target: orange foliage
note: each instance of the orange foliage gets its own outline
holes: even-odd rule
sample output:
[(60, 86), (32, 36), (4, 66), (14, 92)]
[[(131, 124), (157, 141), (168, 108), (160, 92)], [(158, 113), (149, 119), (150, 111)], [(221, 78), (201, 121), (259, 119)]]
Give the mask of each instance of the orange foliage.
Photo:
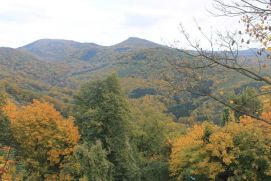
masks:
[(198, 147), (196, 146), (201, 146), (203, 143), (204, 129), (203, 125), (195, 125), (187, 135), (179, 137), (177, 140), (173, 142), (172, 149), (171, 157), (170, 162), (170, 167), (172, 174), (172, 175), (176, 175), (179, 171), (181, 169), (187, 165), (185, 164), (189, 164), (190, 160), (186, 159), (185, 154), (187, 154), (191, 148)]
[(61, 163), (65, 158), (73, 153), (74, 148), (77, 143), (79, 139), (79, 135), (77, 127), (75, 126), (72, 118), (64, 119), (59, 112), (57, 112), (51, 104), (34, 100), (32, 104), (24, 106), (18, 107), (14, 104), (9, 101), (6, 106), (3, 107), (3, 111), (9, 119), (11, 124), (10, 125), (13, 136), (20, 148), (20, 152), (21, 156), (27, 160), (28, 164), (33, 165), (40, 165), (36, 167), (43, 167), (42, 169), (46, 170), (50, 166), (57, 166), (61, 167)]
[(271, 112), (269, 107), (269, 110), (264, 112), (261, 114), (261, 118), (263, 118), (265, 120), (270, 122), (270, 124), (268, 124), (262, 121), (257, 120), (248, 116), (242, 116), (240, 119), (240, 124), (247, 126), (258, 127), (265, 129), (266, 132), (270, 132), (271, 124)]
[[(218, 176), (226, 177), (230, 180), (242, 180), (249, 177), (253, 180), (261, 180), (262, 177), (258, 175), (264, 175), (263, 178), (270, 178), (271, 174), (271, 167), (269, 166), (271, 162), (270, 151), (271, 129), (271, 125), (254, 119), (247, 116), (242, 116), (239, 123), (231, 122), (222, 127), (218, 127), (212, 124), (204, 123), (201, 125), (194, 126), (187, 134), (176, 139), (172, 144), (172, 152), (170, 158), (170, 169), (172, 176), (176, 178), (176, 180), (184, 180), (188, 176), (194, 177), (203, 178), (199, 176), (205, 176), (204, 178), (211, 180), (217, 180)], [(265, 119), (270, 120), (271, 112), (264, 112), (261, 116)], [(244, 158), (250, 160), (250, 165), (248, 165)], [(254, 168), (262, 168), (261, 174), (258, 174), (259, 170)], [(262, 164), (258, 160), (264, 160), (266, 165)]]

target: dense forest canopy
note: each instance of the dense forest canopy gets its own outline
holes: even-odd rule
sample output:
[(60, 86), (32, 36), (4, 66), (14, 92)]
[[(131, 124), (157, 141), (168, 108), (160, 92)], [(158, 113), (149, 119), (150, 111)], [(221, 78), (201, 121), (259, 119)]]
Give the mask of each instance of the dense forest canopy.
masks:
[[(185, 25), (181, 25), (181, 33), (191, 47), (187, 50), (157, 44), (147, 40), (133, 37), (113, 46), (102, 46), (91, 43), (82, 43), (66, 40), (45, 39), (37, 41), (19, 48), (0, 48), (0, 181), (23, 180), (44, 181), (140, 181), (217, 180), (271, 180), (271, 122), (270, 35), (270, 16), (271, 8), (269, 0), (238, 0), (231, 2), (220, 0), (213, 0), (214, 10), (210, 12), (217, 16), (237, 16), (245, 27), (234, 33), (218, 33), (214, 41), (199, 26), (198, 30), (211, 46), (207, 50), (198, 43), (191, 40), (192, 33), (185, 31)], [(249, 50), (241, 48), (252, 43), (257, 47)]]

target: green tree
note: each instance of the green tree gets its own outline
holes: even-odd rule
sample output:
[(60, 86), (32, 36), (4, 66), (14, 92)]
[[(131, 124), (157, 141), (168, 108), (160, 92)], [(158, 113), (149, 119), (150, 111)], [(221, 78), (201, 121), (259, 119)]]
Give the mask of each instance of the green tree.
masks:
[(170, 139), (175, 136), (180, 134), (184, 129), (181, 125), (173, 121), (173, 116), (169, 114), (165, 113), (166, 109), (165, 105), (160, 102), (155, 96), (145, 96), (139, 99), (134, 99), (130, 100), (131, 109), (134, 126), (133, 131), (133, 140), (139, 152), (141, 160), (140, 159), (141, 174), (141, 180), (154, 181), (160, 181), (168, 180), (169, 176), (168, 165), (168, 159), (170, 152)]
[[(230, 104), (235, 108), (234, 110), (227, 108), (224, 109), (222, 119), (222, 124), (223, 126), (226, 122), (234, 120), (238, 121), (240, 117), (244, 115), (248, 112), (253, 114), (254, 115), (260, 116), (263, 108), (263, 105), (258, 95), (260, 95), (259, 94), (256, 89), (250, 89), (252, 88), (248, 89), (245, 89), (241, 94), (232, 96), (230, 99)], [(234, 116), (235, 118), (231, 117)]]
[(127, 102), (118, 82), (116, 75), (112, 75), (105, 79), (87, 83), (83, 85), (75, 100), (75, 116), (81, 135), (82, 140), (90, 145), (94, 145), (100, 139), (103, 148), (107, 153), (107, 160), (113, 164), (113, 174), (114, 180), (137, 180), (139, 177), (139, 169), (137, 166), (136, 161), (130, 141), (130, 136), (131, 120), (130, 113)]
[(87, 180), (93, 180), (108, 181), (113, 180), (112, 171), (112, 163), (110, 163), (107, 159), (107, 153), (102, 147), (102, 143), (98, 140), (94, 145), (90, 146), (87, 144), (82, 144), (77, 146), (75, 154), (76, 159), (79, 161), (80, 165), (80, 170), (83, 174), (83, 178)]

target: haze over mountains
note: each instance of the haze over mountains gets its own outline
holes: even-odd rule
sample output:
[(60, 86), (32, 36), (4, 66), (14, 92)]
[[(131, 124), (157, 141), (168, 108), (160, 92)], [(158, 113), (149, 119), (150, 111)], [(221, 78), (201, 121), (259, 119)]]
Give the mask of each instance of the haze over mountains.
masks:
[[(178, 51), (172, 48), (165, 46), (144, 39), (133, 37), (131, 37), (126, 40), (117, 44), (110, 46), (103, 46), (93, 43), (81, 43), (69, 40), (53, 39), (42, 39), (26, 45), (22, 47), (14, 49), (10, 48), (0, 48), (0, 78), (6, 78), (15, 79), (15, 77), (24, 77), (28, 79), (39, 81), (46, 84), (50, 84), (54, 86), (64, 86), (77, 87), (75, 82), (89, 79), (98, 75), (102, 75), (109, 72), (116, 71), (121, 77), (138, 76), (145, 79), (158, 70), (165, 64), (165, 59), (178, 59), (182, 55)], [(240, 55), (245, 56), (253, 56), (256, 50), (245, 50), (240, 52)]]
[[(84, 82), (103, 78), (115, 72), (117, 73), (120, 78), (124, 90), (129, 97), (136, 98), (146, 95), (163, 95), (167, 94), (164, 88), (169, 88), (159, 79), (162, 69), (166, 69), (171, 70), (167, 60), (179, 61), (180, 59), (187, 58), (183, 53), (175, 49), (146, 40), (134, 37), (131, 37), (124, 41), (111, 46), (103, 46), (93, 43), (81, 43), (69, 40), (51, 39), (42, 39), (16, 49), (10, 48), (0, 48), (0, 86), (5, 86), (6, 92), (12, 95), (16, 95), (15, 99), (19, 102), (23, 101), (27, 102), (31, 102), (33, 98), (50, 97), (49, 101), (56, 105), (56, 107), (65, 107), (57, 109), (64, 113), (68, 113), (68, 102), (72, 101), (72, 96)], [(201, 100), (196, 97), (182, 93), (177, 98), (169, 93), (173, 103), (168, 105), (168, 110), (174, 114), (177, 118), (180, 116), (189, 116), (194, 109), (204, 110), (202, 106), (205, 99)], [(222, 88), (236, 88), (242, 85), (248, 85), (248, 82), (243, 82), (241, 75), (234, 73), (225, 75), (221, 74), (215, 77), (211, 76), (207, 82), (203, 83), (211, 87), (213, 82), (220, 82), (216, 89)], [(253, 57), (257, 49), (240, 50), (240, 56)], [(222, 82), (231, 82), (231, 84), (225, 84)]]
[[(170, 48), (147, 40), (135, 37), (131, 37), (117, 44), (110, 46), (104, 46), (93, 43), (82, 43), (70, 40), (54, 39), (41, 39), (33, 42), (24, 46), (12, 50), (14, 51), (19, 50), (21, 54), (25, 53), (29, 56), (34, 55), (36, 59), (38, 58), (44, 60), (56, 62), (59, 61), (65, 61), (69, 62), (73, 60), (85, 61), (89, 61), (93, 59), (97, 59), (101, 55), (115, 54), (116, 55), (134, 51), (139, 50), (159, 48), (168, 50)], [(257, 49), (250, 49), (246, 50), (240, 51), (240, 55), (244, 56), (248, 55), (253, 56)], [(2, 49), (1, 54), (9, 54), (3, 50), (5, 50), (5, 48), (0, 48)], [(10, 54), (12, 49), (7, 47), (6, 50), (10, 49), (9, 52)]]
[[(163, 64), (163, 56), (169, 56), (174, 57), (170, 48), (139, 38), (131, 37), (124, 41), (112, 46), (103, 46), (92, 43), (81, 43), (69, 40), (49, 39), (41, 39), (19, 48), (14, 48), (0, 47), (0, 87), (4, 87), (5, 91), (13, 97), (19, 102), (31, 102), (33, 98), (40, 98), (46, 96), (52, 97), (54, 101), (63, 100), (70, 100), (74, 91), (75, 93), (83, 82), (102, 78), (115, 72), (122, 78), (132, 78), (139, 83), (128, 81), (124, 84), (129, 88), (125, 89), (129, 92), (136, 88), (145, 87), (149, 76), (154, 74)], [(55, 103), (56, 107), (62, 103)]]
[[(127, 76), (135, 73), (139, 74), (144, 69), (148, 59), (152, 56), (160, 54), (161, 51), (168, 52), (169, 48), (140, 38), (131, 37), (124, 41), (112, 46), (103, 46), (92, 43), (81, 43), (69, 40), (51, 39), (42, 39), (16, 49), (8, 48), (0, 48), (0, 67), (1, 69), (0, 78), (7, 78), (14, 79), (18, 76), (12, 76), (23, 74), (23, 77), (39, 81), (56, 86), (71, 85), (72, 83), (68, 80), (72, 77), (79, 80), (86, 79), (90, 76), (107, 72), (117, 71), (124, 76)], [(133, 65), (124, 65), (129, 62)]]
[(161, 47), (161, 45), (154, 43), (150, 41), (138, 38), (132, 37), (126, 40), (115, 45), (109, 46), (103, 46), (93, 43), (81, 43), (69, 40), (51, 39), (44, 39), (38, 40), (34, 42), (19, 48), (20, 50), (24, 50), (40, 57), (46, 60), (63, 61), (70, 61), (67, 59), (74, 60), (79, 60), (88, 61), (94, 58), (102, 53), (122, 53), (138, 49)]
[(92, 79), (93, 77), (102, 76), (116, 71), (122, 77), (147, 74), (150, 69), (148, 65), (150, 59), (154, 60), (156, 55), (158, 58), (162, 52), (170, 52), (169, 48), (140, 38), (131, 37), (124, 41), (112, 46), (103, 46), (92, 43), (81, 43), (69, 40), (51, 39), (41, 39), (19, 48), (0, 48), (0, 81), (7, 80), (28, 89), (37, 89), (37, 87), (51, 87), (49, 86), (77, 88), (79, 87), (81, 81)]

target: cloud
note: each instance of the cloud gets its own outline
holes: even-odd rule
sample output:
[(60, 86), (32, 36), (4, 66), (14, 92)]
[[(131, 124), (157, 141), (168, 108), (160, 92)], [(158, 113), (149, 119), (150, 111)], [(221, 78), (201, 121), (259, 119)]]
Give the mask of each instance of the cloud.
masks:
[(15, 23), (20, 24), (32, 22), (43, 21), (47, 19), (49, 19), (49, 17), (39, 13), (32, 11), (19, 11), (13, 10), (15, 11), (0, 12), (0, 22), (11, 23)]
[(17, 0), (16, 0), (11, 0), (1, 4), (0, 11), (0, 23), (4, 22), (7, 23), (12, 23), (21, 24), (38, 21), (41, 21), (49, 19), (49, 17), (46, 13), (46, 9), (43, 8), (45, 7), (39, 6), (41, 7), (34, 6), (29, 2), (31, 1), (23, 1), (26, 3), (22, 4), (23, 3)]
[(173, 40), (179, 37), (178, 25), (181, 21), (189, 32), (193, 32), (193, 37), (196, 33), (194, 29), (196, 26), (194, 20), (195, 18), (201, 27), (215, 25), (219, 28), (226, 26), (233, 29), (233, 25), (230, 21), (212, 19), (206, 15), (206, 9), (212, 0), (202, 0), (198, 1), (184, 0), (114, 0), (43, 0), (8, 0), (1, 2), (0, 10), (0, 27), (1, 31), (0, 38), (0, 46), (6, 46), (17, 47), (42, 38), (54, 38), (71, 39), (77, 41), (92, 42), (104, 45), (111, 45), (125, 39), (130, 36), (136, 36), (148, 39), (161, 44), (161, 39), (168, 41)]
[(137, 28), (143, 28), (156, 25), (166, 20), (169, 17), (164, 16), (154, 15), (149, 15), (137, 13), (126, 13), (124, 16), (124, 25), (129, 27), (132, 28), (136, 27)]

